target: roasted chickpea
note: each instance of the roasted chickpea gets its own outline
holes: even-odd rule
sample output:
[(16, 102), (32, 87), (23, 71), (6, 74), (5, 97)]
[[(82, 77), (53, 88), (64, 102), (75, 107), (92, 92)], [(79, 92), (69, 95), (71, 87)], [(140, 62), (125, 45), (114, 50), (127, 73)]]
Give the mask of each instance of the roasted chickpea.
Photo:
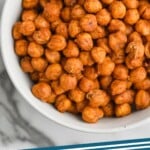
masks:
[(110, 101), (107, 105), (102, 108), (104, 113), (104, 116), (109, 117), (115, 116), (114, 115), (115, 111), (114, 108), (114, 104), (111, 102)]
[(38, 81), (41, 82), (47, 82), (48, 84), (49, 80), (46, 76), (45, 73), (46, 72), (38, 72), (38, 79), (39, 77)]
[(48, 44), (49, 45), (47, 45), (50, 50), (58, 51), (62, 51), (66, 46), (67, 45), (66, 40), (62, 35), (61, 35), (55, 34), (57, 35), (52, 35), (52, 36)]
[(32, 73), (34, 70), (31, 64), (31, 58), (27, 56), (26, 56), (22, 58), (20, 64), (23, 71), (27, 73)]
[(107, 90), (109, 87), (112, 81), (112, 76), (103, 76), (105, 77), (101, 77), (100, 80), (100, 84), (102, 88), (102, 89)]
[(113, 76), (115, 79), (124, 80), (128, 79), (128, 69), (125, 65), (119, 64), (120, 65), (116, 65), (113, 72)]
[(27, 50), (28, 51), (28, 55), (32, 57), (41, 57), (44, 53), (44, 48), (40, 45), (34, 42), (30, 42)]
[(22, 37), (22, 35), (20, 31), (21, 31), (21, 22), (16, 22), (13, 27), (13, 29), (12, 34), (14, 39), (17, 40), (21, 39)]
[(61, 10), (63, 7), (63, 1), (61, 0), (50, 0), (51, 3), (54, 3), (58, 5)]
[(30, 21), (28, 20), (33, 21), (34, 21), (37, 16), (37, 12), (36, 11), (31, 9), (32, 10), (24, 10), (22, 13), (21, 17), (23, 21)]
[(150, 102), (150, 97), (149, 93), (143, 90), (139, 90), (136, 95), (135, 99), (135, 103), (136, 107), (137, 110), (147, 108), (149, 106)]
[[(38, 15), (38, 16), (35, 20), (35, 24), (36, 28), (40, 29), (41, 28), (50, 28), (50, 24), (49, 23), (42, 15)], [(48, 30), (48, 32), (49, 32), (49, 31)]]
[(52, 81), (51, 84), (52, 89), (53, 89), (55, 94), (58, 95), (63, 94), (65, 91), (60, 85), (58, 81)]
[(63, 21), (68, 22), (71, 20), (71, 8), (69, 7), (64, 7), (61, 11), (61, 17)]
[(110, 98), (106, 92), (102, 90), (97, 89), (93, 89), (95, 90), (90, 90), (92, 91), (88, 92), (86, 96), (89, 101), (89, 105), (92, 107), (101, 107), (99, 106), (103, 107), (107, 105), (110, 100)]
[(65, 91), (70, 90), (72, 90), (76, 88), (77, 84), (77, 80), (75, 76), (74, 75), (66, 74), (62, 74), (60, 77), (60, 85)]
[(97, 27), (97, 21), (95, 15), (90, 14), (86, 14), (85, 16), (81, 18), (80, 23), (81, 28), (86, 32), (90, 32), (94, 31)]
[(58, 26), (56, 28), (56, 34), (62, 35), (63, 37), (68, 38), (68, 31), (67, 27), (68, 29), (67, 24), (63, 23), (62, 23), (58, 24)]
[(83, 30), (81, 28), (78, 20), (73, 20), (69, 23), (68, 30), (70, 37), (74, 38)]
[(131, 112), (132, 111), (131, 108), (130, 104), (126, 103), (118, 105), (116, 105), (115, 109), (115, 113), (116, 117), (123, 117), (129, 115)]
[(115, 104), (122, 104), (127, 103), (132, 104), (134, 102), (134, 98), (135, 92), (132, 90), (128, 90), (124, 92), (116, 96), (115, 96), (114, 100)]
[(118, 19), (112, 19), (110, 22), (109, 27), (108, 28), (110, 32), (113, 32), (120, 31), (124, 33), (126, 32), (126, 26), (123, 21), (122, 21)]
[(36, 58), (32, 58), (31, 63), (34, 69), (35, 70), (41, 72), (45, 71), (45, 70), (47, 67), (48, 63), (44, 58), (40, 57)]
[(124, 48), (127, 41), (127, 37), (126, 34), (119, 31), (118, 32), (110, 34), (109, 37), (109, 44), (110, 48), (114, 51), (120, 50), (120, 49)]
[(101, 0), (103, 3), (108, 5), (112, 3), (114, 0)]
[(38, 83), (39, 77), (39, 72), (36, 71), (31, 73), (30, 72), (29, 76), (32, 81), (36, 83), (37, 81)]
[(106, 56), (106, 52), (103, 48), (99, 47), (94, 47), (91, 51), (91, 55), (93, 59), (95, 62), (100, 64), (103, 63), (104, 60)]
[(78, 88), (72, 90), (70, 90), (68, 94), (68, 97), (73, 101), (77, 103), (79, 103), (83, 101), (84, 101), (85, 97), (85, 93)]
[(63, 53), (65, 56), (66, 57), (78, 57), (79, 55), (79, 49), (77, 45), (77, 44), (70, 40), (69, 39), (67, 46), (63, 51)]
[(83, 69), (83, 65), (79, 58), (68, 58), (66, 61), (65, 66), (64, 64), (64, 69), (69, 73), (74, 74), (78, 73), (77, 74), (81, 72)]
[(143, 80), (135, 83), (134, 86), (136, 89), (141, 90), (146, 90), (150, 89), (150, 79), (148, 78), (147, 78)]
[(83, 109), (82, 114), (82, 119), (87, 122), (90, 123), (94, 123), (98, 121), (98, 120), (104, 116), (104, 111), (103, 113), (102, 109), (98, 108), (93, 108), (89, 106), (87, 106)]
[(50, 80), (57, 80), (60, 76), (62, 73), (62, 69), (61, 65), (56, 63), (57, 64), (52, 64), (48, 66), (45, 73), (46, 77)]
[(78, 113), (75, 103), (71, 103), (71, 105), (69, 109), (66, 111), (71, 113), (74, 114), (78, 114)]
[(141, 19), (137, 21), (135, 27), (136, 31), (140, 33), (141, 35), (146, 36), (150, 34), (150, 23), (146, 20)]
[(93, 89), (100, 89), (100, 84), (98, 79), (95, 79), (94, 81), (94, 85)]
[(116, 19), (120, 19), (124, 18), (124, 17), (126, 13), (126, 8), (122, 1), (113, 1), (110, 5), (110, 10), (112, 17)]
[(59, 5), (58, 5), (55, 3), (46, 3), (45, 7), (44, 8), (43, 14), (45, 17), (49, 22), (53, 22), (57, 20), (59, 17), (60, 13), (60, 9)]
[(18, 56), (25, 56), (27, 54), (28, 42), (25, 40), (17, 40), (15, 43), (15, 51)]
[(59, 24), (63, 22), (61, 19), (57, 19), (57, 20), (51, 23), (51, 31), (55, 32), (56, 28)]
[(129, 35), (134, 31), (134, 29), (132, 25), (126, 24), (126, 34)]
[(44, 101), (44, 99), (48, 97), (49, 95), (50, 97), (51, 92), (51, 88), (49, 84), (44, 82), (40, 82), (32, 86), (32, 91), (33, 95), (43, 101)]
[(24, 21), (21, 23), (20, 30), (21, 34), (23, 34), (25, 36), (29, 36), (33, 34), (35, 30), (35, 25), (33, 21)]
[(90, 34), (92, 38), (93, 39), (97, 39), (102, 38), (106, 36), (106, 32), (105, 28), (101, 27), (102, 26), (97, 26), (97, 27), (94, 31), (90, 32)]
[(140, 34), (137, 32), (135, 31), (133, 32), (129, 35), (128, 40), (130, 42), (137, 41), (141, 43), (142, 43), (142, 39)]
[(111, 75), (115, 67), (115, 65), (113, 61), (112, 61), (110, 57), (106, 57), (102, 63), (97, 65), (97, 67), (99, 75), (103, 76), (107, 76)]
[(107, 26), (109, 23), (111, 19), (111, 15), (108, 10), (104, 8), (105, 9), (101, 9), (96, 15), (97, 23), (102, 26)]
[(39, 0), (39, 3), (42, 8), (44, 8), (49, 1), (50, 0)]
[(84, 5), (85, 10), (89, 13), (96, 13), (102, 9), (102, 5), (100, 1), (98, 0), (85, 0)]
[(127, 87), (127, 81), (119, 80), (114, 80), (112, 83), (110, 89), (111, 87), (111, 93), (113, 96), (116, 95), (120, 94), (126, 91)]
[(130, 77), (129, 77), (131, 82), (135, 83), (141, 81), (145, 79), (147, 75), (147, 73), (144, 67), (139, 67), (135, 69), (130, 72)]
[(77, 0), (64, 0), (64, 4), (67, 6), (74, 6), (76, 4)]
[(95, 68), (95, 67), (86, 66), (85, 68), (84, 66), (84, 70), (83, 75), (89, 79), (94, 80), (98, 77), (98, 74)]
[(145, 55), (149, 60), (150, 56), (150, 42), (147, 42), (145, 46)]
[(56, 94), (52, 91), (51, 90), (51, 94), (47, 97), (42, 100), (44, 101), (51, 104), (55, 103), (56, 99)]
[(85, 77), (84, 77), (80, 80), (79, 84), (79, 88), (84, 92), (88, 92), (94, 88), (94, 81), (89, 79)]
[(80, 102), (76, 103), (76, 106), (77, 112), (82, 113), (83, 109), (88, 105), (88, 100), (84, 99), (86, 100), (84, 100)]
[(139, 12), (143, 19), (149, 20), (150, 18), (149, 14), (150, 16), (150, 5), (148, 4), (144, 4), (139, 7)]
[(81, 51), (79, 57), (83, 65), (92, 66), (94, 64), (94, 60), (92, 58), (90, 54), (90, 52)]
[(137, 0), (123, 0), (123, 2), (128, 9), (133, 9), (138, 7), (139, 5), (139, 1)]
[(38, 0), (23, 0), (22, 3), (23, 8), (27, 9), (31, 9), (34, 8), (38, 5)]
[(78, 45), (82, 50), (86, 51), (90, 51), (93, 47), (93, 41), (91, 35), (87, 33), (81, 33), (77, 35), (77, 37), (76, 41)]

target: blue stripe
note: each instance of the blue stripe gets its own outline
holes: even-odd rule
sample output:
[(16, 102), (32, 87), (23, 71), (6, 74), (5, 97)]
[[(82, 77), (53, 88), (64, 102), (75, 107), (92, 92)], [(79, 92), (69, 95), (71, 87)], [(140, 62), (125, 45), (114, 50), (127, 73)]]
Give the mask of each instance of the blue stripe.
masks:
[[(44, 148), (30, 149), (31, 150), (58, 150), (75, 148), (84, 148), (98, 146), (103, 146), (108, 145), (106, 146), (111, 145), (109, 146), (116, 144), (116, 145), (119, 144), (126, 144), (133, 143), (146, 142), (150, 142), (150, 138), (146, 138), (142, 139), (138, 139), (126, 140), (115, 141), (107, 142), (93, 143), (83, 144), (73, 145), (63, 146), (49, 147)], [(118, 148), (117, 146), (116, 148)], [(122, 148), (121, 146), (120, 148)], [(109, 148), (110, 150), (110, 147)]]

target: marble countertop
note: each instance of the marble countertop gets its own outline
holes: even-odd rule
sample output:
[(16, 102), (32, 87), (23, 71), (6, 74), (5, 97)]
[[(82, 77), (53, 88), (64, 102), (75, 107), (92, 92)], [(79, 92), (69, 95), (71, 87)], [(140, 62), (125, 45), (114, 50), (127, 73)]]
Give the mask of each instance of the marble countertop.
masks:
[[(131, 130), (116, 133), (104, 134), (97, 134), (85, 133), (70, 129), (59, 125), (49, 120), (43, 116), (26, 102), (26, 101), (16, 90), (11, 82), (2, 62), (1, 53), (0, 56), (0, 150), (14, 150), (26, 148), (39, 147), (48, 146), (61, 145), (76, 144), (94, 142), (118, 140), (138, 138), (146, 138), (150, 137), (150, 122), (142, 126), (140, 126)], [(1, 13), (3, 5), (6, 0), (0, 0), (0, 13)]]

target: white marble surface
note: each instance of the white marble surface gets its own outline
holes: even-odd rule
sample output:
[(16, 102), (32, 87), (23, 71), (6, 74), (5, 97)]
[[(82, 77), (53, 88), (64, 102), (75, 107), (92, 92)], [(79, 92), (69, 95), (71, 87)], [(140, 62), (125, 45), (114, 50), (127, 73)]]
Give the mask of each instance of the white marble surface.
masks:
[[(43, 116), (28, 104), (16, 90), (12, 84), (6, 72), (1, 58), (1, 53), (0, 56), (0, 150), (14, 150), (26, 148), (48, 146), (63, 145), (94, 142), (107, 141), (138, 138), (143, 138), (150, 137), (150, 122), (144, 125), (134, 129), (117, 133), (107, 134), (98, 134), (84, 133), (63, 127), (49, 120)], [(0, 0), (0, 12), (1, 12), (5, 0)]]

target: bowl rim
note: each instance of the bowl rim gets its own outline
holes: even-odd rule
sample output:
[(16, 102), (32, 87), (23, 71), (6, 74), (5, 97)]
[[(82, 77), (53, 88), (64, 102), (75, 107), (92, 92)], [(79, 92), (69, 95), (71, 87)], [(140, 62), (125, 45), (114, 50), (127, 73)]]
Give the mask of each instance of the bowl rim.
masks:
[(150, 120), (150, 117), (147, 117), (142, 120), (143, 121), (138, 121), (127, 126), (123, 126), (111, 129), (105, 129), (93, 130), (89, 130), (85, 128), (76, 126), (70, 126), (69, 123), (65, 123), (65, 121), (63, 122), (58, 120), (53, 117), (49, 116), (43, 111), (38, 107), (31, 102), (33, 101), (29, 101), (27, 95), (20, 89), (18, 85), (14, 80), (12, 76), (13, 76), (11, 71), (8, 66), (7, 59), (5, 59), (5, 54), (4, 52), (6, 41), (3, 37), (3, 28), (5, 27), (4, 23), (5, 21), (5, 17), (7, 13), (7, 7), (9, 3), (7, 3), (11, 0), (5, 0), (5, 3), (2, 10), (0, 26), (1, 28), (0, 27), (1, 39), (0, 37), (1, 51), (2, 59), (4, 63), (5, 68), (10, 78), (10, 79), (14, 86), (21, 95), (30, 105), (31, 106), (41, 114), (48, 119), (58, 124), (71, 129), (82, 132), (91, 133), (98, 133), (96, 134), (103, 133), (111, 133), (123, 131), (135, 128), (146, 123)]

